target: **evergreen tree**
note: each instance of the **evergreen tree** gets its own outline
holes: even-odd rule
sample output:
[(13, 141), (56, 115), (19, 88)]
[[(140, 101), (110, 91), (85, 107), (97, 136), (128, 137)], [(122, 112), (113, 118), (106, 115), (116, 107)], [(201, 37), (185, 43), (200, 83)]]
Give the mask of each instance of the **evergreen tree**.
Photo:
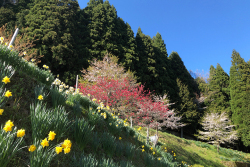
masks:
[(174, 87), (174, 82), (171, 77), (173, 75), (172, 72), (169, 67), (170, 61), (169, 63), (168, 56), (166, 46), (162, 37), (160, 34), (161, 33), (157, 33), (155, 37), (154, 36), (152, 40), (153, 42), (154, 50), (156, 57), (156, 71), (158, 72), (159, 76), (155, 82), (158, 84), (157, 87), (158, 88), (156, 92), (161, 94), (162, 95), (167, 93), (172, 95), (173, 91), (172, 87)]
[[(176, 81), (178, 77), (182, 83), (188, 87), (190, 98), (193, 97), (191, 98), (195, 97), (194, 94), (194, 92), (198, 92), (198, 85), (197, 85), (192, 77), (186, 68), (182, 60), (177, 52), (172, 52), (169, 57), (170, 65), (171, 70), (173, 74), (172, 79), (172, 80)], [(178, 101), (179, 97), (180, 98), (177, 93), (179, 89), (176, 82), (175, 83), (173, 89), (174, 89), (173, 94), (170, 95), (171, 101), (174, 102)], [(173, 107), (176, 107), (176, 105), (173, 105)]]
[(241, 58), (240, 54), (234, 50), (233, 49), (232, 57), (232, 61), (231, 59), (232, 64), (230, 70), (230, 95), (231, 99), (230, 102), (232, 113), (232, 119), (235, 125), (237, 125), (237, 129), (242, 142), (245, 146), (249, 146), (250, 144), (250, 136), (249, 132), (250, 118), (249, 120), (250, 114), (250, 100), (249, 96), (250, 90), (250, 66), (245, 62), (243, 58)]
[(108, 1), (103, 2), (102, 0), (90, 0), (87, 7), (84, 9), (85, 15), (88, 20), (89, 24), (88, 23), (88, 28), (90, 32), (89, 36), (91, 40), (90, 42), (89, 51), (92, 57), (101, 60), (104, 56), (106, 52), (110, 53), (114, 55), (118, 55), (119, 52), (118, 47), (116, 35), (117, 35), (115, 28), (116, 28), (117, 14), (116, 10), (113, 5), (111, 6)]
[[(187, 85), (183, 84), (179, 78), (177, 78), (176, 82), (179, 90), (178, 91), (179, 99), (176, 104), (177, 104), (177, 111), (180, 117), (181, 115), (182, 119), (182, 122), (188, 125), (191, 125), (194, 129), (194, 131), (196, 127), (198, 122), (199, 116), (200, 116), (197, 110), (196, 109), (196, 104), (194, 104), (194, 98), (191, 98), (190, 95)], [(187, 126), (189, 127), (191, 126)]]
[(137, 80), (143, 84), (145, 84), (145, 87), (150, 89), (151, 91), (156, 90), (158, 89), (156, 81), (156, 78), (160, 76), (159, 75), (156, 71), (156, 58), (155, 56), (153, 44), (151, 38), (142, 33), (141, 28), (139, 28), (136, 35), (137, 52), (139, 60), (136, 67), (136, 75), (140, 78)]
[(230, 98), (229, 91), (229, 77), (228, 75), (222, 68), (219, 64), (217, 64), (216, 69), (212, 66), (210, 68), (210, 75), (209, 86), (210, 92), (208, 98), (206, 99), (208, 107), (209, 112), (217, 112), (215, 113), (227, 112), (229, 115), (230, 113), (230, 106), (229, 102)]
[[(79, 74), (81, 70), (86, 62), (85, 55), (81, 55), (86, 52), (84, 52), (84, 48), (80, 49), (78, 44), (81, 39), (78, 35), (80, 31), (85, 31), (79, 29), (80, 7), (76, 1), (66, 0), (58, 1), (46, 0), (44, 1), (35, 1), (35, 5), (31, 9), (28, 14), (25, 18), (26, 22), (26, 26), (28, 26), (27, 33), (30, 38), (36, 35), (35, 39), (37, 39), (36, 43), (36, 48), (39, 50), (39, 54), (44, 56), (41, 60), (42, 62), (40, 66), (44, 64), (48, 65), (54, 74), (60, 74), (60, 78), (61, 78), (67, 83), (72, 84), (75, 79), (76, 74)], [(84, 26), (80, 26), (82, 28)]]

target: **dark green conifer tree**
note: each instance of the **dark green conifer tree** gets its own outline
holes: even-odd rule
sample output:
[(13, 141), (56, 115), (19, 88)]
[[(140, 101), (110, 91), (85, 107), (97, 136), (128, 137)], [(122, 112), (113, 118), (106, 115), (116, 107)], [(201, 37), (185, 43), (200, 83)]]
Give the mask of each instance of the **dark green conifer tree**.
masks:
[(176, 111), (180, 117), (181, 115), (182, 117), (182, 122), (186, 124), (189, 129), (191, 126), (193, 131), (196, 130), (196, 125), (197, 127), (199, 117), (200, 115), (198, 111), (197, 112), (196, 104), (194, 104), (194, 98), (191, 97), (187, 85), (183, 84), (179, 78), (177, 78), (176, 81), (178, 88), (178, 94), (179, 98), (177, 102), (176, 101), (177, 106)]
[(232, 61), (231, 59), (232, 64), (230, 70), (230, 95), (231, 99), (230, 102), (232, 113), (232, 119), (234, 124), (237, 125), (237, 130), (241, 139), (241, 140), (245, 146), (249, 146), (250, 144), (250, 132), (249, 134), (250, 128), (250, 118), (249, 120), (250, 114), (250, 100), (249, 96), (250, 92), (250, 69), (249, 64), (245, 62), (243, 58), (241, 58), (240, 54), (234, 50), (233, 49), (232, 57)]
[(210, 70), (209, 89), (209, 94), (207, 99), (206, 100), (207, 106), (208, 104), (208, 108), (207, 108), (209, 112), (218, 112), (216, 113), (227, 112), (229, 115), (230, 113), (230, 106), (229, 102), (230, 98), (229, 89), (229, 77), (228, 75), (222, 68), (219, 64), (217, 64), (216, 69), (211, 65)]
[(151, 38), (142, 33), (141, 28), (139, 28), (136, 35), (136, 41), (137, 49), (136, 51), (138, 55), (139, 60), (136, 66), (136, 74), (139, 78), (139, 82), (140, 82), (143, 84), (145, 84), (145, 87), (152, 91), (156, 90), (158, 89), (156, 81), (156, 78), (160, 76), (159, 75), (156, 71), (156, 58), (155, 56), (153, 44)]
[(162, 37), (159, 32), (152, 39), (154, 48), (154, 52), (156, 56), (156, 70), (159, 75), (159, 77), (157, 77), (155, 82), (157, 82), (157, 93), (162, 94), (173, 94), (174, 89), (172, 89), (174, 86), (174, 82), (171, 77), (173, 75), (171, 70), (169, 67), (170, 63), (168, 57), (166, 46)]
[(84, 48), (80, 50), (78, 45), (80, 40), (81, 40), (78, 34), (81, 31), (85, 31), (79, 29), (79, 25), (80, 9), (78, 4), (76, 1), (68, 0), (63, 0), (59, 1), (53, 0), (46, 0), (42, 1), (36, 1), (34, 6), (30, 10), (28, 15), (25, 17), (27, 29), (27, 35), (31, 38), (36, 35), (35, 39), (39, 39), (35, 43), (40, 55), (44, 55), (41, 61), (40, 67), (44, 64), (48, 65), (54, 74), (60, 74), (60, 78), (64, 80), (66, 83), (73, 84), (76, 76), (80, 71), (86, 63), (84, 52)]

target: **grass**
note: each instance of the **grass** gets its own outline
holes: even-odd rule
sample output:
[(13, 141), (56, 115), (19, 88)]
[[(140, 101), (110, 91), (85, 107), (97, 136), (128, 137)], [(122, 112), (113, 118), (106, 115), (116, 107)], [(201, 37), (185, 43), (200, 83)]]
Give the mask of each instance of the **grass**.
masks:
[[(221, 148), (219, 155), (215, 147), (205, 143), (183, 139), (179, 138), (168, 133), (159, 132), (160, 142), (157, 148), (150, 149), (151, 145), (145, 145), (146, 128), (142, 128), (140, 132), (120, 124), (123, 120), (113, 118), (107, 110), (103, 110), (99, 113), (97, 110), (98, 104), (91, 101), (88, 97), (84, 97), (78, 94), (74, 95), (67, 95), (64, 93), (60, 93), (49, 85), (53, 82), (54, 76), (46, 70), (40, 69), (33, 65), (16, 57), (18, 54), (4, 49), (0, 47), (0, 63), (4, 61), (17, 70), (11, 78), (11, 82), (6, 85), (5, 88), (12, 91), (13, 96), (3, 105), (4, 113), (0, 117), (0, 125), (4, 125), (7, 120), (12, 120), (18, 129), (24, 128), (26, 132), (21, 150), (10, 160), (8, 166), (26, 166), (31, 165), (32, 153), (28, 152), (27, 147), (33, 143), (38, 143), (51, 131), (57, 129), (59, 136), (55, 141), (51, 142), (52, 148), (68, 137), (72, 142), (72, 147), (69, 154), (60, 153), (48, 163), (50, 167), (84, 166), (114, 166), (127, 167), (136, 166), (140, 167), (149, 166), (186, 166), (190, 165), (195, 166), (216, 166), (220, 167), (233, 165), (233, 161), (249, 162), (249, 154), (244, 153), (228, 149)], [(38, 104), (37, 95), (44, 92), (43, 108), (40, 112), (41, 116), (37, 117), (31, 115), (32, 108), (32, 104)], [(44, 149), (40, 146), (35, 157), (41, 157), (38, 153)], [(156, 134), (155, 130), (150, 129), (150, 135)], [(107, 117), (106, 120), (100, 113), (106, 113)], [(64, 115), (61, 119), (59, 114), (58, 116), (59, 111)], [(59, 123), (62, 118), (66, 125)], [(40, 133), (35, 132), (35, 130), (41, 129)], [(145, 150), (143, 153), (142, 151), (143, 144)], [(45, 80), (49, 77), (49, 81)], [(64, 131), (59, 131), (64, 128)], [(42, 123), (36, 124), (40, 121)]]
[[(180, 138), (168, 133), (163, 132), (159, 132), (159, 139), (161, 146), (162, 147), (166, 147), (169, 153), (173, 154), (173, 152), (176, 153), (176, 161), (181, 162), (185, 162), (190, 165), (191, 164), (194, 166), (215, 167), (236, 166), (236, 162), (246, 163), (246, 164), (250, 163), (250, 155), (246, 153), (235, 150), (223, 148), (221, 146), (218, 154), (215, 146), (203, 142), (197, 141), (184, 139)], [(152, 135), (156, 134), (156, 130), (150, 129), (149, 134)], [(145, 136), (146, 134), (146, 128), (142, 128), (142, 132)]]

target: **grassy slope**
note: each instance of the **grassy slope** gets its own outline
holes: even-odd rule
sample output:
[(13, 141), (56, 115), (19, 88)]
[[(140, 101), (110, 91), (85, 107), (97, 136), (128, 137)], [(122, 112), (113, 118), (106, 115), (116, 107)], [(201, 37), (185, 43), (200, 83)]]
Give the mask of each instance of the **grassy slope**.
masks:
[[(235, 151), (228, 149), (220, 149), (219, 155), (214, 147), (204, 143), (200, 142), (196, 142), (189, 140), (184, 140), (170, 134), (166, 133), (159, 132), (160, 138), (160, 145), (163, 149), (166, 147), (168, 152), (173, 155), (173, 151), (177, 156), (173, 156), (174, 160), (182, 164), (183, 161), (190, 165), (197, 166), (233, 166), (233, 163), (223, 162), (228, 160), (246, 161), (250, 158), (249, 154), (244, 153)], [(34, 89), (37, 84), (39, 84), (35, 77), (32, 77), (18, 70), (11, 79), (11, 83), (6, 86), (7, 90), (12, 90), (13, 96), (4, 107), (5, 111), (1, 117), (0, 124), (2, 125), (9, 119), (13, 120), (15, 124), (18, 128), (22, 128), (26, 129), (25, 141), (25, 145), (29, 145), (32, 143), (31, 136), (31, 126), (29, 114), (30, 114), (30, 105), (35, 98)], [(11, 162), (10, 166), (27, 166), (27, 164), (29, 153), (27, 150), (23, 149)], [(145, 150), (149, 153), (153, 152), (144, 143), (134, 139), (135, 138), (122, 133), (114, 134), (117, 139), (120, 135), (122, 138), (121, 142), (128, 142), (136, 145), (139, 151), (141, 150), (140, 148), (141, 144), (146, 146)], [(53, 162), (52, 166), (70, 166), (71, 164), (72, 158), (68, 156), (62, 154), (58, 156), (57, 160)], [(109, 158), (105, 155), (105, 151), (101, 149), (97, 152), (96, 152), (90, 148), (92, 147), (88, 145), (84, 150), (88, 154), (93, 154), (98, 159), (104, 157)], [(139, 158), (137, 157), (132, 158), (133, 164), (137, 166), (146, 166), (142, 156), (140, 153)], [(106, 129), (107, 131), (109, 126), (102, 126), (101, 124), (97, 124), (95, 130), (95, 131), (100, 133)], [(73, 151), (75, 156), (80, 156), (81, 152), (73, 142), (72, 153)], [(115, 154), (112, 158), (115, 162), (119, 162), (123, 160), (128, 161), (124, 156), (116, 156)], [(146, 129), (143, 127), (142, 134), (146, 135)], [(155, 131), (150, 129), (150, 135), (154, 135)], [(73, 153), (69, 155), (73, 156)], [(158, 153), (156, 153), (156, 158)]]
[[(184, 139), (180, 138), (168, 133), (164, 132), (159, 132), (159, 140), (162, 145), (167, 147), (168, 152), (172, 153), (172, 151), (176, 153), (176, 159), (179, 163), (183, 161), (194, 166), (215, 167), (232, 167), (236, 166), (236, 165), (236, 163), (232, 161), (240, 161), (237, 164), (241, 164), (240, 162), (245, 162), (246, 164), (250, 162), (250, 156), (249, 154), (230, 149), (220, 148), (219, 153), (217, 151), (216, 147), (212, 145), (203, 142)], [(156, 134), (156, 130), (150, 129), (149, 134), (152, 135)], [(142, 134), (146, 135), (146, 128), (143, 128)]]

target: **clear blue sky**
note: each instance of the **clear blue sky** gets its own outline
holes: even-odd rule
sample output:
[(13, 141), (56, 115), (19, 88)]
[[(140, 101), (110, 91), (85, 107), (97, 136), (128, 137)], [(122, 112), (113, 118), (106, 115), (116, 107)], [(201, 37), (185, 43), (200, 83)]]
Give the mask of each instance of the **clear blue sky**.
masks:
[[(240, 53), (241, 57), (248, 61), (250, 57), (250, 0), (109, 0), (110, 4), (113, 4), (117, 11), (118, 17), (129, 23), (135, 34), (140, 26), (143, 33), (151, 37), (155, 36), (158, 31), (161, 34), (166, 45), (169, 56), (172, 51), (178, 52), (188, 70), (197, 71), (195, 70), (209, 72), (210, 65), (216, 66), (218, 62), (229, 75), (231, 63), (231, 56), (233, 48)], [(81, 9), (86, 7), (89, 0), (78, 0)]]

